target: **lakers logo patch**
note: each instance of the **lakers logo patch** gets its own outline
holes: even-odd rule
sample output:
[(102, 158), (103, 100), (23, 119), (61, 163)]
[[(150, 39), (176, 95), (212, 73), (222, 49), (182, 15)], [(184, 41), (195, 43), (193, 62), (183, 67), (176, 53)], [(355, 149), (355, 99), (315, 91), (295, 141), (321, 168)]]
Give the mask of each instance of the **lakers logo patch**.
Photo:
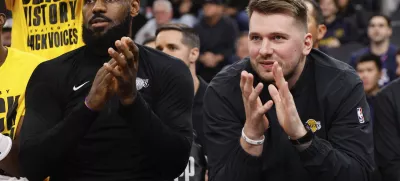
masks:
[(306, 125), (305, 125), (307, 129), (312, 131), (314, 133), (318, 130), (322, 129), (321, 128), (321, 124), (320, 121), (317, 121), (313, 119), (309, 119), (308, 121), (307, 119)]

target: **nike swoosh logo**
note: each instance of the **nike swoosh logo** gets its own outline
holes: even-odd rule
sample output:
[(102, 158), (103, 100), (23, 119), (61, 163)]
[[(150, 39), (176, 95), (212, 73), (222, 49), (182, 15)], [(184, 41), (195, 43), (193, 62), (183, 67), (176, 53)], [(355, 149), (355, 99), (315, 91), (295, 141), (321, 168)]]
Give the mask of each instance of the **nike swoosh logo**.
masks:
[(86, 82), (77, 87), (75, 86), (73, 87), (73, 91), (76, 91), (83, 87), (85, 84), (89, 83), (89, 81)]

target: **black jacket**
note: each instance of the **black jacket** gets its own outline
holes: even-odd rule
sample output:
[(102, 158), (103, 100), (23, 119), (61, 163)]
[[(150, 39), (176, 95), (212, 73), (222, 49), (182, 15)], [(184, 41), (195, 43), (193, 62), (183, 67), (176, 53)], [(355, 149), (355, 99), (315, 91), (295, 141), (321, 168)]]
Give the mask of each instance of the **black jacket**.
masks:
[(377, 165), (382, 176), (382, 181), (399, 181), (400, 179), (400, 79), (395, 79), (397, 80), (393, 81), (379, 92), (376, 97), (374, 106), (375, 110), (374, 131), (375, 153), (375, 157)]
[[(287, 136), (277, 121), (275, 107), (266, 114), (270, 122), (270, 127), (265, 133), (266, 138), (261, 158), (248, 155), (242, 148), (239, 142), (243, 126), (246, 118), (239, 84), (241, 71), (246, 70), (255, 76), (254, 86), (258, 83), (259, 79), (251, 68), (250, 59), (245, 59), (231, 66), (220, 73), (213, 79), (208, 88), (204, 99), (205, 123), (204, 132), (205, 132), (209, 166), (210, 181), (268, 181), (273, 180), (304, 181), (321, 180), (319, 181), (368, 180), (373, 169), (373, 149), (372, 126), (370, 119), (368, 106), (361, 81), (354, 70), (348, 65), (332, 58), (317, 50), (313, 50), (308, 57), (302, 74), (293, 89), (291, 89), (299, 115), (305, 126), (314, 131), (315, 136), (310, 146), (305, 151), (300, 152), (292, 145)], [(271, 99), (267, 89), (264, 89), (260, 96), (263, 103)]]
[(139, 93), (134, 103), (127, 106), (120, 105), (118, 97), (112, 97), (101, 112), (92, 111), (85, 106), (84, 99), (88, 94), (97, 71), (110, 57), (99, 57), (91, 53), (85, 46), (52, 60), (40, 64), (33, 73), (28, 84), (26, 94), (26, 113), (21, 131), (20, 161), (23, 173), (30, 181), (41, 181), (49, 175), (52, 180), (85, 181), (163, 180), (177, 178), (186, 167), (193, 137), (192, 128), (193, 81), (190, 72), (184, 63), (161, 52), (138, 45), (139, 49), (139, 68), (136, 81), (136, 86)]

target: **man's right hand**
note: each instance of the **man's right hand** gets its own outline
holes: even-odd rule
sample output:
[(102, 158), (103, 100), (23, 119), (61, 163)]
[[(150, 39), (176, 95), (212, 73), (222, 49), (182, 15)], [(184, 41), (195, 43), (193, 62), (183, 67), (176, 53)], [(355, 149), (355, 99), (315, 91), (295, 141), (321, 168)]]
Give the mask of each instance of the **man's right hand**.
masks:
[[(268, 110), (272, 107), (274, 101), (270, 100), (263, 105), (259, 96), (263, 88), (263, 84), (259, 83), (254, 89), (253, 84), (254, 79), (253, 75), (245, 71), (243, 71), (241, 75), (240, 88), (241, 86), (242, 94), (246, 117), (246, 121), (244, 127), (244, 132), (247, 137), (253, 140), (258, 140), (262, 139), (265, 131), (269, 126), (269, 122), (265, 115)], [(241, 137), (241, 144), (244, 150), (250, 154), (256, 156), (260, 156), (262, 152), (262, 146), (258, 146), (249, 144)]]
[(87, 97), (86, 98), (85, 103), (88, 108), (95, 111), (101, 111), (110, 97), (114, 92), (114, 76), (107, 71), (105, 67), (106, 66), (110, 66), (113, 68), (115, 68), (117, 64), (115, 60), (111, 59), (109, 62), (104, 64), (98, 71), (95, 78), (90, 91)]

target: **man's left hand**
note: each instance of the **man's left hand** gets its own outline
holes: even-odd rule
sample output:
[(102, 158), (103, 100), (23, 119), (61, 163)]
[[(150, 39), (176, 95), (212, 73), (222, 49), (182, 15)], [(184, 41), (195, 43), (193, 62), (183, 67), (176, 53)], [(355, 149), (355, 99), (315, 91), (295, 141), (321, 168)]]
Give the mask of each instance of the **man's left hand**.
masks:
[(307, 131), (304, 126), (298, 114), (294, 100), (288, 86), (288, 82), (285, 80), (282, 69), (279, 64), (275, 62), (272, 69), (273, 76), (275, 81), (276, 87), (271, 84), (268, 88), (271, 96), (275, 104), (276, 108), (277, 117), (280, 124), (286, 133), (292, 140), (296, 140), (306, 135)]
[(136, 78), (138, 70), (139, 56), (139, 52), (138, 48), (131, 39), (127, 37), (123, 37), (122, 39), (115, 42), (115, 45), (118, 51), (113, 50), (115, 49), (110, 48), (108, 52), (111, 57), (117, 62), (117, 67), (113, 68), (110, 66), (106, 66), (106, 70), (114, 76), (116, 84), (115, 86), (116, 92), (120, 100), (123, 105), (127, 105), (132, 104), (135, 100), (137, 95), (136, 82)]

